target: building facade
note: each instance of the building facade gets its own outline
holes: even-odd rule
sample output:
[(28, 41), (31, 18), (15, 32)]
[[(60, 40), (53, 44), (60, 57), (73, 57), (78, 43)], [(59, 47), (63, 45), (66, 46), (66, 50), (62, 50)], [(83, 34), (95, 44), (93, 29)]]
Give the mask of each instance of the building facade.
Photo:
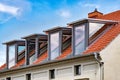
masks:
[(119, 50), (120, 40), (120, 10), (111, 13), (105, 14), (104, 14), (100, 12), (95, 9), (96, 10), (88, 14), (88, 18), (86, 19), (78, 20), (67, 24), (67, 27), (57, 27), (43, 31), (47, 34), (34, 34), (23, 37), (21, 38), (25, 40), (15, 40), (3, 43), (4, 44), (6, 45), (6, 63), (1, 66), (0, 69), (0, 80), (109, 80), (120, 80), (119, 73), (120, 75), (120, 68), (119, 70), (120, 62), (119, 63), (120, 55), (120, 48)]

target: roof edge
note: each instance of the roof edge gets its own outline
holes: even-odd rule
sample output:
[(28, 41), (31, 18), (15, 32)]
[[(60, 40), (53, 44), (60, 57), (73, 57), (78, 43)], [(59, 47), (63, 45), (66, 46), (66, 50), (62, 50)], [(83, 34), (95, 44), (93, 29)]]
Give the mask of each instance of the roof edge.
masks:
[[(49, 61), (43, 63), (30, 65), (21, 67), (19, 68), (12, 69), (0, 71), (0, 73), (2, 73), (14, 71), (28, 68), (40, 66), (49, 64), (53, 63), (60, 62), (73, 59), (87, 57), (96, 55), (94, 53), (93, 51), (93, 53), (80, 55), (72, 56), (71, 57), (62, 59)], [(98, 52), (97, 54), (99, 54)]]

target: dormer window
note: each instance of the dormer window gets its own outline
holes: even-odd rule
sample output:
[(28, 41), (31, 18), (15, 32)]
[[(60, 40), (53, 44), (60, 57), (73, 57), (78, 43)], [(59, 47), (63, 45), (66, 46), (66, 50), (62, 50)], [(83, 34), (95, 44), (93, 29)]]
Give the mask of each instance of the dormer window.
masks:
[(60, 46), (60, 36), (59, 38), (60, 32), (55, 32), (57, 33), (52, 33), (50, 36), (50, 44), (51, 46), (50, 51), (51, 55), (51, 59), (56, 59), (54, 58), (58, 57), (61, 52), (59, 48)]
[(75, 54), (78, 54), (84, 51), (85, 47), (84, 43), (85, 45), (85, 25), (83, 24), (80, 25), (75, 27)]
[[(16, 63), (20, 60), (19, 56), (22, 54), (25, 54), (20, 52), (23, 52), (21, 51), (25, 49), (25, 42), (21, 40), (12, 40), (14, 41), (10, 41), (2, 44), (6, 44), (7, 49), (6, 47), (6, 49), (7, 53), (6, 51), (7, 59), (6, 57), (7, 64), (7, 68), (11, 68), (11, 67), (15, 66)], [(22, 50), (21, 48), (22, 45)]]
[(112, 24), (102, 23), (97, 23), (89, 22), (89, 44), (90, 44), (97, 39), (100, 35), (104, 33), (106, 29), (107, 30), (111, 25)]
[(118, 22), (105, 20), (95, 19), (84, 19), (82, 20), (76, 21), (68, 24), (71, 28), (72, 26), (72, 32), (73, 36), (72, 34), (73, 39), (71, 40), (73, 40), (72, 43), (73, 44), (72, 47), (73, 51), (73, 55), (75, 55), (82, 54), (82, 53), (88, 46), (89, 45), (94, 41), (102, 34), (108, 29), (109, 29), (110, 26), (115, 24)]
[(26, 65), (33, 64), (36, 59), (37, 61), (37, 59), (40, 55), (46, 51), (47, 51), (47, 35), (43, 34), (31, 34), (33, 35), (28, 35), (28, 36), (21, 38), (26, 40), (25, 46), (26, 44), (25, 57), (26, 61)]
[(15, 57), (15, 45), (10, 45), (9, 48), (9, 63), (8, 61), (9, 68), (10, 68), (16, 64)]
[(61, 55), (62, 51), (71, 44), (71, 32), (72, 32), (71, 28), (59, 27), (54, 28), (49, 30), (44, 31), (48, 34), (49, 38), (48, 42), (49, 40), (48, 44), (49, 42), (48, 49), (49, 59), (52, 60), (56, 59), (57, 57)]

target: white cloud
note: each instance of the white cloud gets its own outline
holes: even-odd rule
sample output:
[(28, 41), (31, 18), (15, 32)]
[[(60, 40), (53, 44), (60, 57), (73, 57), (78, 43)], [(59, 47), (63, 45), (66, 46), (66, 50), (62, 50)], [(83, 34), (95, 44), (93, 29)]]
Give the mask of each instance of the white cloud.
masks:
[(20, 10), (19, 8), (12, 6), (7, 5), (0, 3), (0, 12), (11, 14), (11, 15), (16, 16), (19, 14)]
[(16, 17), (20, 15), (21, 13), (20, 8), (13, 6), (8, 5), (1, 3), (0, 4), (0, 24), (2, 24), (8, 21), (14, 17)]
[(8, 21), (14, 18), (18, 20), (23, 20), (25, 15), (28, 14), (31, 9), (31, 3), (29, 1), (25, 0), (0, 0), (0, 24), (6, 23)]
[(96, 4), (93, 4), (87, 3), (82, 6), (87, 7), (91, 7), (100, 8), (100, 5)]
[(91, 3), (87, 3), (79, 2), (78, 5), (82, 7), (86, 7), (95, 8), (100, 8), (100, 5), (98, 4)]
[(71, 14), (69, 10), (60, 10), (56, 13), (58, 13), (58, 15), (64, 18), (70, 18), (71, 16)]

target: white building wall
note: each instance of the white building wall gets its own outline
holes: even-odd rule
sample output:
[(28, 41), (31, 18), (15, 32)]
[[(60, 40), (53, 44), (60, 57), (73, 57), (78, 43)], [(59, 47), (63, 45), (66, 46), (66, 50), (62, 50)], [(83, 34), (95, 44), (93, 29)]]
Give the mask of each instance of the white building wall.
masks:
[(40, 72), (36, 72), (32, 73), (32, 80), (48, 80), (48, 75), (49, 75), (47, 71), (42, 71)]
[(13, 80), (26, 80), (25, 77), (25, 75), (20, 75), (22, 76), (14, 76), (10, 78)]
[(120, 35), (118, 35), (105, 49), (100, 52), (100, 54), (104, 63), (104, 80), (120, 80)]
[[(99, 67), (96, 61), (92, 59), (89, 58), (88, 60), (84, 59), (80, 59), (72, 60), (65, 62), (60, 63), (59, 61), (59, 63), (44, 65), (45, 66), (34, 67), (30, 69), (23, 70), (18, 72), (13, 72), (13, 73), (1, 76), (0, 75), (0, 80), (5, 79), (7, 77), (11, 77), (12, 80), (26, 80), (26, 74), (31, 73), (31, 77), (32, 79), (30, 80), (73, 80), (86, 78), (90, 78), (90, 80), (100, 80), (99, 77)], [(75, 76), (74, 71), (74, 65), (81, 65), (81, 75), (79, 75)], [(49, 79), (49, 70), (52, 70), (50, 69), (55, 69), (55, 79)]]

